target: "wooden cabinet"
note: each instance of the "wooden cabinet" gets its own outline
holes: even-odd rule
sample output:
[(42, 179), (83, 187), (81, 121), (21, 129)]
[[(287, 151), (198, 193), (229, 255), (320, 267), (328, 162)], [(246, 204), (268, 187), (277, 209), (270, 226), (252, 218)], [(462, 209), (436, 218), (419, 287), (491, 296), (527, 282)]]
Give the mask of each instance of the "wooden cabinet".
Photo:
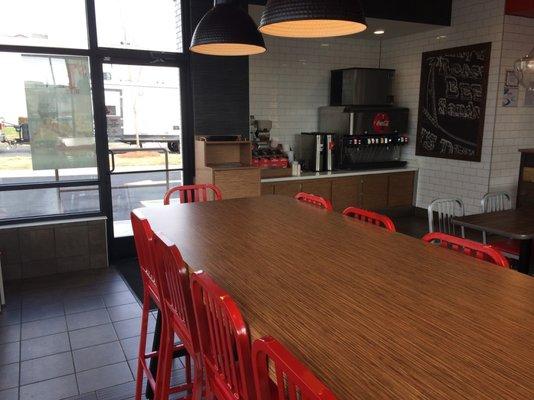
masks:
[(378, 211), (396, 208), (405, 208), (413, 206), (415, 176), (414, 171), (396, 173), (360, 175), (349, 177), (331, 177), (319, 179), (297, 180), (263, 183), (261, 193), (283, 195), (292, 197), (301, 191), (321, 196), (331, 201), (335, 211), (341, 212), (348, 207), (353, 206)]
[(206, 137), (197, 137), (195, 144), (195, 182), (214, 184), (219, 187), (222, 193), (223, 199), (227, 199), (260, 196), (261, 192), (260, 183), (260, 169), (251, 166), (251, 142), (238, 140), (230, 141), (211, 141)]
[(266, 183), (262, 183), (261, 186), (261, 195), (273, 195), (275, 190), (275, 184)]
[(259, 183), (260, 179), (260, 172), (258, 168), (251, 168), (247, 169), (243, 168), (238, 168), (240, 169), (213, 170), (213, 183), (221, 189), (223, 199), (241, 198), (252, 197), (256, 197), (260, 196), (260, 187)]
[(408, 207), (413, 205), (414, 195), (415, 174), (412, 172), (405, 172), (401, 173), (389, 174), (388, 201), (388, 207)]
[(284, 182), (276, 183), (274, 190), (274, 194), (286, 196), (293, 197), (298, 193), (301, 191), (301, 182), (299, 181), (290, 181), (288, 182)]
[(332, 203), (335, 211), (342, 212), (348, 207), (353, 206), (360, 206), (361, 181), (360, 177), (351, 177), (347, 178), (332, 179)]
[(329, 200), (333, 199), (332, 198), (332, 180), (328, 179), (320, 179), (318, 180), (308, 180), (302, 181), (301, 190), (302, 192), (311, 193)]
[(389, 176), (386, 174), (374, 174), (372, 175), (365, 175), (361, 177), (361, 182), (360, 207), (370, 210), (380, 210), (388, 207), (388, 192)]

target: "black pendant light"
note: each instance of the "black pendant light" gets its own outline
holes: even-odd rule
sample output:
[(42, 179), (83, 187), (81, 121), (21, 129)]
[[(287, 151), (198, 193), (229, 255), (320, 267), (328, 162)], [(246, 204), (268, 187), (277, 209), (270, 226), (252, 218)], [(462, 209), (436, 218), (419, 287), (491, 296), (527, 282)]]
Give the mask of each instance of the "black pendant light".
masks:
[(237, 0), (215, 0), (213, 8), (205, 14), (197, 26), (193, 35), (190, 50), (194, 52), (208, 55), (229, 56), (242, 56), (258, 54), (265, 52), (266, 50), (263, 38), (255, 23), (246, 11), (242, 9)]
[(259, 29), (262, 33), (275, 36), (298, 38), (315, 38), (341, 36), (355, 34), (364, 31), (367, 27), (361, 2), (360, 0), (268, 0), (261, 20)]

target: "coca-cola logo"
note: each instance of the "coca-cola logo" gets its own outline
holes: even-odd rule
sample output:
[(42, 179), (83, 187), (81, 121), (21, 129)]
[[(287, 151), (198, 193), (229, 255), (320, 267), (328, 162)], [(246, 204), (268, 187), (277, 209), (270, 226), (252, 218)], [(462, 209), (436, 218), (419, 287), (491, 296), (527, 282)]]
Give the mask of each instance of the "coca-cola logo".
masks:
[(374, 116), (372, 127), (373, 125), (373, 130), (377, 133), (381, 134), (382, 133), (388, 133), (390, 129), (390, 125), (391, 121), (389, 115), (386, 113), (378, 113)]

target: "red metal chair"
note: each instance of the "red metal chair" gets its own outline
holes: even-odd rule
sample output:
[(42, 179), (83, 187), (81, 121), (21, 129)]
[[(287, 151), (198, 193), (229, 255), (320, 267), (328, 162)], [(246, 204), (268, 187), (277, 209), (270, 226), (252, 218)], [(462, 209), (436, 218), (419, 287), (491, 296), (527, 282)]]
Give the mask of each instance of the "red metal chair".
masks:
[(254, 391), (250, 353), (250, 343), (247, 329), (238, 307), (228, 294), (221, 289), (212, 279), (203, 272), (192, 274), (191, 284), (194, 309), (206, 376), (206, 387), (207, 399), (228, 400), (254, 400)]
[(489, 246), (473, 241), (437, 232), (426, 234), (422, 239), (424, 241), (430, 243), (439, 243), (440, 247), (450, 249), (477, 258), (481, 260), (490, 262), (504, 268), (510, 268), (508, 260), (496, 250)]
[(349, 207), (343, 211), (343, 215), (353, 218), (357, 219), (364, 222), (373, 224), (384, 228), (391, 232), (396, 232), (395, 225), (389, 217), (370, 211), (354, 207)]
[(330, 201), (319, 196), (307, 193), (301, 192), (294, 197), (297, 200), (311, 204), (322, 208), (327, 210), (328, 211), (333, 211), (333, 209), (332, 205)]
[(220, 189), (216, 186), (211, 184), (200, 184), (196, 185), (180, 186), (172, 188), (165, 194), (164, 199), (164, 205), (169, 205), (171, 197), (174, 193), (178, 192), (179, 194), (180, 203), (203, 202), (211, 200), (210, 195), (212, 195), (214, 200), (222, 200), (222, 193)]
[[(253, 343), (252, 350), (254, 377), (256, 389), (256, 400), (294, 400), (298, 399), (305, 400), (335, 400), (336, 398), (330, 390), (320, 381), (282, 345), (277, 341), (271, 337), (266, 337), (257, 340)], [(270, 379), (270, 367), (274, 370), (276, 377), (276, 383)]]
[[(161, 373), (154, 377), (146, 360), (151, 360), (158, 361), (167, 355), (168, 350), (160, 346), (159, 350), (145, 353), (148, 329), (148, 320), (152, 300), (163, 315), (163, 321), (165, 321), (164, 310), (162, 306), (158, 273), (156, 267), (154, 245), (154, 236), (151, 227), (146, 219), (139, 210), (131, 212), (131, 219), (141, 276), (143, 284), (143, 305), (142, 309), (137, 371), (136, 384), (136, 392), (135, 399), (140, 400), (142, 395), (143, 377), (145, 374), (149, 384), (153, 392), (155, 400), (159, 400), (162, 386), (160, 382)], [(170, 355), (171, 358), (184, 352), (184, 345), (174, 346)], [(189, 389), (191, 385), (180, 385), (173, 393), (183, 391)], [(166, 328), (162, 328), (161, 342), (167, 341), (164, 334)]]
[[(203, 370), (196, 324), (191, 295), (189, 273), (177, 247), (159, 233), (154, 236), (156, 267), (159, 278), (161, 298), (165, 312), (162, 337), (161, 345), (164, 350), (164, 357), (161, 357), (158, 363), (158, 379), (161, 372), (161, 399), (168, 399), (169, 394), (178, 392), (184, 387), (170, 388), (173, 357), (169, 351), (174, 345), (174, 336), (178, 336), (187, 353), (185, 355), (185, 374), (187, 387), (192, 389), (192, 400), (200, 400), (202, 396)], [(192, 358), (194, 370), (192, 380), (191, 360)]]

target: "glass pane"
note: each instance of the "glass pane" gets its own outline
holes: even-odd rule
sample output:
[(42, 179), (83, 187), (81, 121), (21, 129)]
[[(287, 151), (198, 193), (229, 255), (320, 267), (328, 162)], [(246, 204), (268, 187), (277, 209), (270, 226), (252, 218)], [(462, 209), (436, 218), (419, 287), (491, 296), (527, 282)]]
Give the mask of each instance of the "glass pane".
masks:
[(181, 112), (179, 68), (164, 67), (104, 64), (105, 96), (107, 115), (107, 129), (110, 152), (110, 162), (113, 172), (123, 172), (174, 169), (182, 169), (181, 144)]
[(0, 14), (2, 18), (0, 25), (0, 43), (10, 45), (37, 46), (72, 48), (88, 48), (85, 0), (2, 0), (0, 4)]
[(0, 184), (12, 184), (89, 179), (97, 179), (95, 142), (89, 64), (88, 58), (75, 56), (56, 56), (10, 53), (0, 53), (0, 62), (3, 72), (0, 76), (0, 153)]
[[(87, 186), (85, 187), (51, 188), (41, 189), (33, 189), (9, 191), (0, 191), (0, 219), (12, 219), (30, 217), (37, 217), (59, 215), (73, 213), (95, 213), (100, 211), (99, 196), (98, 186)], [(24, 197), (24, 201), (20, 200)]]
[(181, 6), (181, 0), (95, 0), (97, 24), (99, 46), (104, 47), (176, 52), (183, 52), (182, 37)]
[(162, 172), (148, 172), (140, 173), (111, 175), (113, 207), (114, 233), (114, 237), (122, 237), (133, 235), (130, 221), (130, 213), (134, 208), (147, 207), (163, 204), (162, 200), (165, 194), (170, 187), (182, 185), (182, 171), (173, 171), (168, 173)]

